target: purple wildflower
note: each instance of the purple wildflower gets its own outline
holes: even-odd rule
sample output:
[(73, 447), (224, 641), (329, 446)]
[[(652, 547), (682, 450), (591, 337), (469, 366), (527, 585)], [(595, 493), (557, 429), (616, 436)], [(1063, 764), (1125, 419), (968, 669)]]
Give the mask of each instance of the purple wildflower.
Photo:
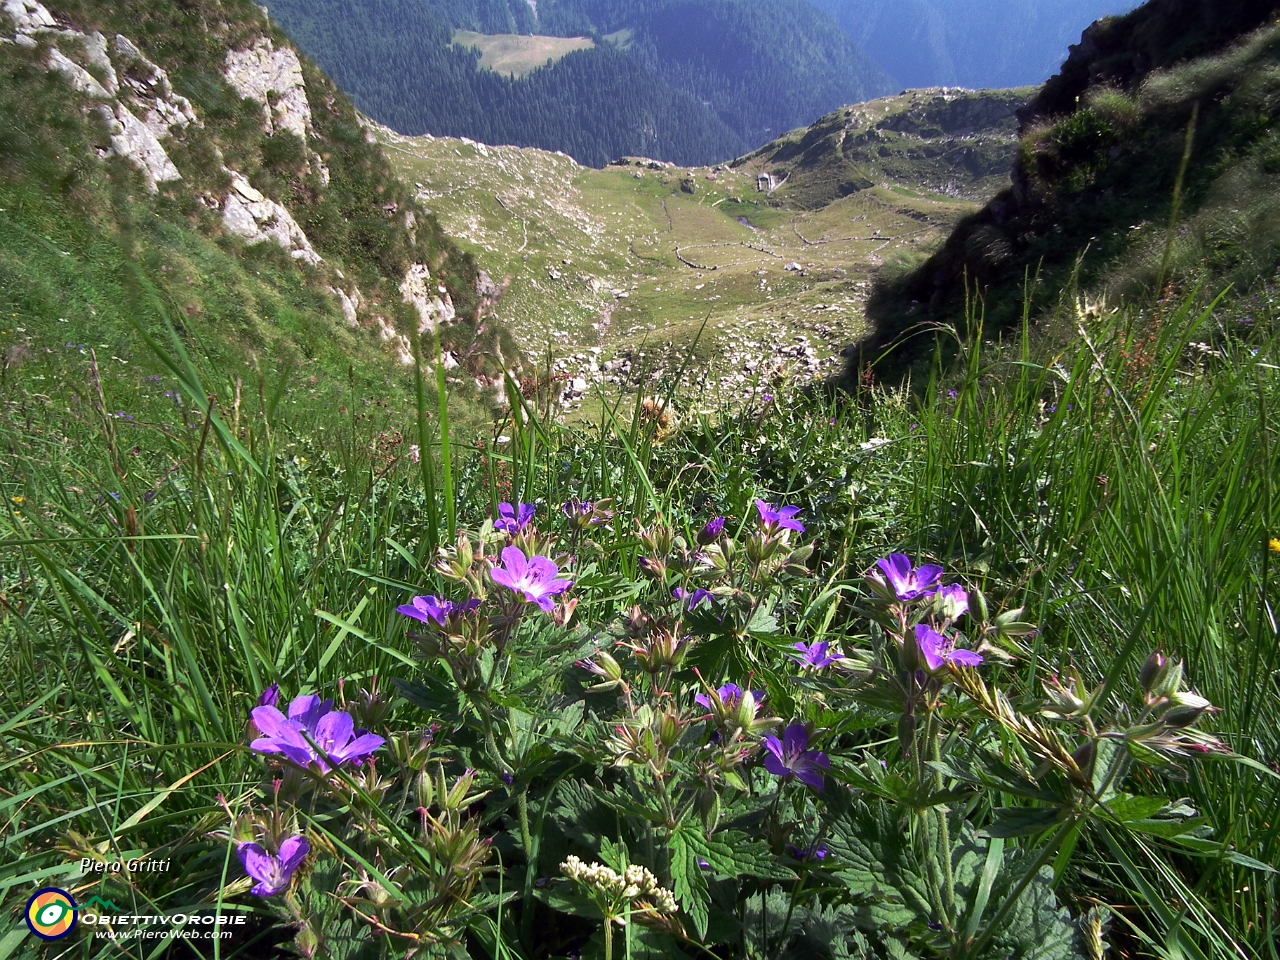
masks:
[[(742, 690), (737, 684), (727, 683), (715, 691), (715, 696), (727, 711), (735, 710), (744, 695)], [(695, 702), (708, 710), (712, 709), (712, 703), (710, 695), (703, 693), (695, 696)], [(759, 704), (764, 698), (764, 691), (752, 691), (751, 695), (755, 703)]]
[(951, 664), (968, 667), (975, 667), (983, 663), (983, 657), (976, 652), (955, 648), (954, 640), (943, 637), (926, 624), (918, 624), (915, 629), (917, 643), (930, 672), (937, 672), (945, 666)]
[(705, 601), (710, 603), (714, 601), (714, 596), (707, 590), (703, 588), (697, 588), (691, 592), (686, 591), (682, 588), (677, 587), (672, 592), (673, 598), (680, 601), (687, 601), (687, 610), (692, 611)]
[[(943, 570), (941, 566), (929, 564), (913, 569), (910, 559), (906, 555), (896, 553), (877, 561), (877, 565), (887, 579), (898, 600), (910, 601), (936, 593)], [(884, 583), (876, 574), (871, 575)]]
[(287, 889), (294, 873), (309, 852), (309, 843), (301, 836), (293, 836), (281, 842), (278, 856), (273, 856), (257, 843), (247, 842), (238, 844), (237, 853), (246, 871), (257, 883), (250, 892), (258, 896), (267, 897), (276, 895)]
[(715, 517), (706, 523), (696, 536), (696, 540), (699, 545), (704, 546), (708, 545), (716, 541), (720, 536), (724, 528), (726, 522), (724, 517)]
[(553, 605), (552, 597), (570, 588), (573, 581), (558, 579), (559, 569), (552, 560), (544, 556), (536, 555), (526, 559), (525, 554), (517, 547), (511, 546), (504, 549), (501, 554), (503, 565), (492, 569), (490, 575), (494, 582), (522, 595), (526, 602), (536, 603), (544, 612), (551, 612)]
[(494, 521), (494, 528), (511, 536), (519, 534), (529, 523), (532, 519), (536, 510), (535, 505), (520, 503), (515, 507), (508, 503), (500, 503), (498, 508), (500, 517)]
[(824, 782), (822, 770), (829, 768), (830, 762), (826, 755), (816, 750), (808, 750), (809, 736), (804, 724), (792, 724), (785, 729), (781, 740), (773, 735), (765, 736), (763, 742), (766, 753), (764, 764), (766, 770), (773, 775), (785, 778), (794, 777), (816, 790), (822, 790)]
[(953, 621), (964, 615), (968, 610), (969, 604), (967, 592), (963, 587), (957, 584), (941, 587), (935, 597), (944, 618)]
[(762, 500), (757, 499), (755, 503), (760, 516), (760, 522), (766, 533), (772, 533), (780, 529), (786, 529), (798, 532), (805, 532), (805, 526), (793, 518), (800, 512), (800, 508), (795, 506), (780, 506), (776, 508)]
[(316, 765), (322, 773), (348, 762), (356, 766), (386, 743), (384, 738), (363, 731), (357, 736), (351, 714), (333, 710), (333, 700), (320, 701), (319, 697), (311, 695), (296, 698), (290, 703), (288, 718), (273, 706), (258, 706), (251, 713), (253, 725), (262, 735), (249, 745), (252, 750), (262, 753), (279, 754), (300, 767)]
[(842, 661), (843, 657), (837, 652), (829, 652), (830, 644), (824, 640), (808, 645), (802, 642), (797, 642), (793, 648), (800, 652), (801, 656), (788, 655), (790, 659), (805, 667), (819, 670)]
[(261, 693), (256, 706), (262, 706), (275, 707), (278, 701), (279, 695), (279, 683), (273, 683)]
[(789, 844), (786, 846), (786, 850), (790, 856), (797, 860), (810, 860), (821, 861), (825, 859), (829, 852), (827, 846), (816, 842), (805, 849)]
[(461, 603), (438, 599), (434, 596), (428, 595), (413, 598), (411, 604), (397, 607), (397, 612), (424, 623), (433, 623), (440, 627), (444, 627), (449, 617), (459, 614), (465, 614), (479, 606), (480, 600), (473, 598)]

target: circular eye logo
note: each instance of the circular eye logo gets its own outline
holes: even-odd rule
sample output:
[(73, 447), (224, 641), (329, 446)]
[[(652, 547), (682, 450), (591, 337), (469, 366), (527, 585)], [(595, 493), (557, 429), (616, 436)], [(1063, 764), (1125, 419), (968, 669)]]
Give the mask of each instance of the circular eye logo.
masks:
[(33, 934), (45, 940), (56, 940), (67, 936), (74, 928), (77, 922), (77, 906), (70, 894), (59, 888), (49, 887), (38, 890), (29, 900), (25, 916), (27, 925)]

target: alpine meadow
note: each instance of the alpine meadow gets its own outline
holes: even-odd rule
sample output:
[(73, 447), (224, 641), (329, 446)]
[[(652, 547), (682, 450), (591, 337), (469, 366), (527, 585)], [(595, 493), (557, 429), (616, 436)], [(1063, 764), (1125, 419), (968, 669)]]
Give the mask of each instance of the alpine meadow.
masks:
[(1268, 0), (308, 0), (0, 0), (0, 920), (0, 959), (652, 960), (1280, 960), (1280, 428), (1280, 4)]

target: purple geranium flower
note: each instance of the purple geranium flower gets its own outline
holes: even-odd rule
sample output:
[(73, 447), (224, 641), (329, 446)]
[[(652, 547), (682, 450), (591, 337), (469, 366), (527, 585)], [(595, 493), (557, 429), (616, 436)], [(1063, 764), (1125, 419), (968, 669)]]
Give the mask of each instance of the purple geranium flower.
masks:
[[(737, 684), (727, 683), (714, 692), (716, 696), (727, 711), (734, 710), (743, 697), (743, 691)], [(712, 709), (711, 697), (704, 693), (695, 696), (695, 702), (708, 710)], [(751, 695), (755, 703), (759, 704), (764, 698), (764, 691), (752, 691)]]
[(886, 577), (898, 600), (909, 601), (931, 595), (937, 591), (943, 570), (941, 566), (929, 564), (913, 569), (910, 559), (905, 555), (896, 553), (877, 561), (877, 565)]
[(319, 696), (309, 695), (296, 698), (291, 702), (287, 718), (275, 706), (258, 706), (251, 713), (254, 726), (263, 735), (251, 742), (250, 749), (262, 753), (279, 754), (301, 768), (315, 764), (322, 773), (348, 762), (358, 766), (385, 743), (384, 738), (362, 731), (357, 737), (352, 717), (346, 712), (333, 710), (333, 700), (320, 701)]
[(781, 740), (773, 735), (765, 736), (763, 742), (766, 753), (763, 765), (770, 774), (785, 778), (794, 777), (816, 790), (822, 790), (824, 782), (822, 770), (829, 768), (830, 762), (826, 755), (816, 750), (808, 750), (809, 736), (804, 724), (792, 724), (785, 729)]
[(520, 503), (515, 507), (508, 503), (500, 503), (498, 508), (500, 517), (494, 521), (494, 528), (511, 536), (515, 536), (523, 530), (533, 518), (536, 509), (535, 505)]
[(771, 533), (779, 529), (786, 529), (804, 533), (805, 527), (798, 521), (793, 518), (800, 512), (800, 508), (795, 506), (780, 506), (776, 508), (762, 500), (757, 499), (755, 503), (760, 516), (760, 522), (766, 533)]
[(843, 657), (837, 652), (829, 653), (830, 644), (824, 640), (808, 645), (800, 641), (792, 646), (801, 653), (801, 656), (787, 655), (792, 659), (803, 666), (817, 670), (842, 661)]
[(805, 849), (797, 846), (789, 844), (786, 847), (788, 854), (797, 860), (812, 860), (821, 861), (825, 859), (829, 852), (828, 848), (824, 845), (816, 842)]
[(257, 703), (258, 706), (266, 706), (275, 707), (278, 701), (279, 693), (279, 683), (273, 683), (262, 692)]
[(494, 582), (522, 595), (525, 600), (536, 604), (545, 612), (551, 612), (553, 605), (552, 597), (570, 588), (573, 581), (558, 579), (559, 569), (552, 560), (544, 556), (536, 555), (526, 559), (525, 554), (518, 547), (510, 546), (501, 551), (503, 566), (492, 568), (491, 575)]
[(917, 624), (916, 629), (916, 640), (930, 672), (938, 672), (944, 665), (953, 664), (969, 667), (975, 667), (983, 663), (983, 657), (976, 652), (955, 648), (954, 641), (939, 634), (927, 624)]
[(479, 606), (480, 600), (473, 598), (461, 603), (439, 599), (434, 596), (429, 595), (413, 598), (411, 604), (397, 607), (398, 613), (425, 623), (433, 623), (443, 628), (448, 618), (456, 614), (465, 614)]
[(967, 591), (957, 583), (941, 588), (935, 595), (943, 617), (950, 620), (955, 620), (964, 615), (968, 610), (969, 604)]
[(271, 856), (259, 843), (247, 842), (238, 844), (237, 853), (246, 871), (257, 883), (250, 892), (258, 896), (267, 897), (276, 895), (287, 889), (294, 873), (309, 852), (309, 843), (301, 836), (294, 836), (283, 841), (280, 845), (278, 856)]
[(708, 590), (701, 588), (697, 588), (691, 592), (686, 591), (682, 588), (677, 587), (671, 592), (674, 599), (682, 601), (687, 601), (687, 609), (691, 611), (695, 609), (704, 601), (711, 602), (715, 599)]
[(714, 542), (718, 539), (722, 532), (726, 522), (724, 517), (716, 517), (706, 523), (696, 536), (696, 540), (699, 545), (705, 546)]

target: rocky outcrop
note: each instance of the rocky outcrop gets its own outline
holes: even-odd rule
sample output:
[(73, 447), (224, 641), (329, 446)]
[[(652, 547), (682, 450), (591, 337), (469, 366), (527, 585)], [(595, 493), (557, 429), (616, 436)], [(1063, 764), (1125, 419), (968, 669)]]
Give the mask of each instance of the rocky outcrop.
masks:
[(263, 130), (269, 134), (285, 129), (304, 140), (312, 132), (312, 120), (300, 63), (297, 54), (290, 48), (275, 49), (269, 38), (263, 37), (246, 50), (228, 52), (224, 74), (227, 81), (242, 97), (254, 99), (263, 105)]
[(430, 272), (424, 264), (411, 264), (399, 288), (404, 302), (414, 306), (419, 316), (419, 333), (434, 330), (438, 325), (451, 322), (455, 318), (456, 313), (449, 294), (443, 286), (436, 286), (434, 293), (430, 287)]
[(181, 174), (171, 160), (153, 132), (126, 107), (121, 103), (115, 103), (114, 108), (106, 106), (97, 109), (107, 124), (111, 143), (109, 153), (126, 158), (142, 172), (149, 190), (156, 192), (158, 183), (180, 180)]
[(410, 366), (414, 364), (414, 359), (410, 342), (404, 334), (399, 333), (383, 316), (379, 315), (374, 318), (379, 337), (392, 351), (400, 363), (405, 366)]
[(112, 43), (112, 50), (123, 79), (122, 90), (127, 92), (143, 122), (156, 138), (164, 137), (174, 131), (199, 122), (189, 100), (174, 93), (166, 72), (144, 56), (132, 42), (122, 35), (116, 35)]
[(93, 75), (60, 52), (57, 48), (50, 48), (48, 58), (49, 69), (63, 74), (74, 89), (96, 99), (109, 100), (112, 95)]
[(35, 0), (3, 0), (2, 9), (14, 22), (18, 34), (29, 34), (48, 29), (58, 29), (58, 24), (47, 8)]
[(350, 294), (337, 287), (328, 287), (329, 292), (339, 300), (344, 318), (348, 326), (354, 328), (358, 327), (358, 309), (361, 304), (361, 296), (358, 287), (353, 287)]
[(250, 244), (271, 241), (275, 242), (295, 259), (314, 265), (321, 261), (303, 231), (285, 207), (255, 189), (241, 173), (229, 171), (232, 178), (232, 187), (222, 204), (223, 220), (228, 230), (244, 239)]

